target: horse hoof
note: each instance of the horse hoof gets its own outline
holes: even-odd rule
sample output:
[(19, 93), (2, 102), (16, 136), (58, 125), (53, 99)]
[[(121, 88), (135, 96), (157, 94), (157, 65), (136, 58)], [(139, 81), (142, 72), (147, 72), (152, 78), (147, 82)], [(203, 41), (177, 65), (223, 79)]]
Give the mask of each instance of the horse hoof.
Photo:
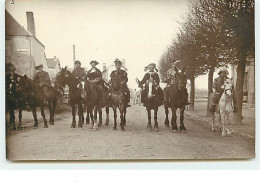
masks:
[(105, 124), (105, 125), (109, 125), (107, 121)]
[(187, 132), (186, 128), (185, 130), (180, 130), (180, 133), (187, 133)]
[(216, 128), (212, 128), (212, 132), (216, 132), (218, 130)]
[(93, 131), (97, 131), (99, 129), (94, 127), (93, 130)]
[(54, 122), (49, 122), (50, 125), (54, 125)]
[(173, 134), (174, 133), (178, 133), (178, 130), (172, 129)]
[(165, 124), (165, 127), (169, 127), (169, 124)]
[(117, 127), (113, 127), (113, 130), (117, 130)]
[(71, 125), (71, 128), (75, 128), (77, 126), (75, 125)]
[(124, 127), (121, 127), (121, 131), (124, 131), (125, 130)]
[(44, 128), (48, 128), (48, 125), (44, 125)]
[(158, 128), (154, 128), (154, 131), (157, 132), (158, 132)]
[(222, 137), (225, 137), (226, 135), (226, 133), (222, 133)]

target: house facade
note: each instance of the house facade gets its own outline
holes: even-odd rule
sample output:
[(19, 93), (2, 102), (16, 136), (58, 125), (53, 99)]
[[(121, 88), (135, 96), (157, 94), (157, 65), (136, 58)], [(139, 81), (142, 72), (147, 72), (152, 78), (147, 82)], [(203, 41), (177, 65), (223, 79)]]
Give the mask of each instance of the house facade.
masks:
[(35, 67), (37, 65), (42, 64), (45, 70), (48, 69), (46, 57), (45, 52), (45, 47), (36, 37), (34, 19), (32, 12), (26, 12), (27, 20), (27, 30), (22, 26), (13, 18), (9, 12), (5, 11), (5, 22), (6, 20), (5, 29), (5, 63), (12, 63), (16, 68), (17, 74), (23, 74), (25, 73), (28, 77), (32, 78), (36, 72)]

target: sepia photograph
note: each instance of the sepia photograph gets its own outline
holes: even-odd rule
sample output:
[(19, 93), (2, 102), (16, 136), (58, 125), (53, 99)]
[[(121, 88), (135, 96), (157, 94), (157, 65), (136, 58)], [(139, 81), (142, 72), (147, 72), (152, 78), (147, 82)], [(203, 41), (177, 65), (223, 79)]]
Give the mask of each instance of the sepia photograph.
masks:
[(6, 0), (5, 5), (5, 117), (6, 159), (10, 161), (89, 161), (184, 160), (242, 160), (255, 158), (255, 0), (79, 0)]

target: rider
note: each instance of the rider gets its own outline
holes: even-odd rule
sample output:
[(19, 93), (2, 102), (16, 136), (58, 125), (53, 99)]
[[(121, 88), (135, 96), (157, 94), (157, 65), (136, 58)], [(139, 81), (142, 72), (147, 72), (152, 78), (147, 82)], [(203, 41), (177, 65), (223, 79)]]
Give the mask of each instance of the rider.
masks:
[(103, 98), (105, 98), (103, 94), (103, 85), (104, 83), (102, 79), (102, 74), (100, 70), (96, 67), (96, 66), (100, 63), (94, 60), (93, 59), (90, 63), (91, 67), (91, 69), (87, 72), (86, 77), (87, 80), (91, 83), (95, 85), (96, 85), (98, 92), (98, 97), (100, 97), (99, 101), (103, 104), (107, 103), (105, 102), (107, 101)]
[[(149, 70), (144, 76), (142, 80), (139, 85), (141, 87), (151, 78), (153, 79), (155, 83), (155, 87), (158, 92), (159, 96), (160, 105), (164, 104), (163, 103), (163, 91), (159, 85), (160, 81), (159, 75), (157, 74), (158, 70), (156, 68), (156, 64), (154, 63), (150, 63), (149, 65), (145, 67), (145, 71)], [(144, 90), (142, 90), (141, 95), (141, 101), (146, 107), (145, 102), (145, 96), (148, 92), (147, 83), (146, 86)]]
[(6, 96), (11, 95), (11, 94), (15, 95), (16, 79), (17, 81), (18, 75), (15, 71), (16, 70), (15, 66), (11, 63), (7, 63), (6, 66), (5, 76), (6, 82)]
[(82, 82), (84, 82), (86, 74), (85, 71), (85, 69), (81, 67), (81, 62), (78, 60), (77, 59), (74, 63), (74, 68), (72, 72), (73, 75), (78, 79), (80, 83), (77, 87), (80, 89), (81, 93), (81, 97), (84, 97), (84, 93), (82, 89), (84, 88), (82, 84)]
[(124, 89), (123, 89), (126, 96), (127, 106), (130, 107), (131, 107), (130, 102), (130, 92), (127, 86), (128, 79), (127, 74), (127, 72), (126, 71), (121, 69), (122, 65), (122, 63), (119, 59), (115, 59), (114, 63), (115, 63), (116, 70), (113, 71), (110, 75), (111, 78), (116, 75), (119, 75), (121, 80), (121, 85), (122, 85)]
[(40, 88), (49, 87), (51, 87), (51, 82), (50, 77), (48, 73), (49, 72), (44, 71), (43, 69), (43, 65), (41, 64), (37, 65), (35, 68), (37, 71), (38, 72), (34, 75), (33, 80), (37, 83)]
[[(179, 71), (178, 65), (179, 66), (181, 62), (180, 60), (173, 60), (171, 64), (173, 66), (167, 71), (166, 76), (164, 80), (167, 82), (167, 85), (164, 90), (164, 104), (167, 105), (168, 105), (170, 101), (169, 100), (170, 97), (169, 96), (168, 90), (170, 86), (174, 83), (174, 80), (176, 72)], [(188, 92), (186, 87), (185, 86), (184, 91), (186, 100), (185, 101), (186, 103), (184, 104), (188, 105), (190, 104), (188, 100)], [(176, 70), (177, 68), (177, 71)]]
[[(214, 112), (221, 96), (224, 91), (224, 83), (226, 79), (229, 79), (228, 74), (229, 76), (229, 73), (226, 67), (221, 67), (219, 70), (218, 75), (219, 75), (218, 77), (214, 79), (213, 88), (213, 94), (214, 92), (213, 101), (210, 110), (212, 112)], [(234, 112), (237, 112), (237, 105), (235, 92), (234, 88), (232, 88), (233, 94)]]

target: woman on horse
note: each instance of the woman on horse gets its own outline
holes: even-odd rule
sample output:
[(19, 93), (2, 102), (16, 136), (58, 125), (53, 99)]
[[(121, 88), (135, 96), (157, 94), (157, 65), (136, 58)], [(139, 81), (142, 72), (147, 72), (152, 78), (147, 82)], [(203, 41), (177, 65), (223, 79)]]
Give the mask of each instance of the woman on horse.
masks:
[(116, 75), (119, 75), (121, 80), (121, 82), (120, 82), (126, 95), (127, 107), (131, 107), (130, 102), (130, 92), (127, 86), (128, 79), (127, 74), (127, 72), (126, 71), (121, 69), (122, 65), (122, 63), (119, 59), (115, 59), (114, 63), (115, 63), (116, 70), (113, 71), (110, 75), (111, 78)]
[(98, 93), (99, 101), (102, 105), (105, 105), (107, 103), (105, 99), (103, 91), (103, 87), (104, 83), (102, 79), (102, 74), (100, 70), (96, 67), (99, 63), (100, 62), (98, 62), (94, 60), (90, 62), (91, 68), (87, 73), (86, 75), (86, 79), (92, 84), (96, 86), (97, 88)]
[(84, 97), (84, 93), (83, 91), (84, 87), (82, 83), (83, 82), (84, 82), (86, 76), (85, 69), (81, 67), (81, 62), (77, 60), (74, 63), (74, 68), (72, 72), (73, 75), (79, 80), (80, 84), (77, 86), (78, 88), (81, 92), (81, 97)]
[[(155, 88), (157, 91), (158, 92), (160, 105), (164, 104), (163, 103), (163, 98), (164, 96), (163, 91), (159, 85), (160, 81), (159, 75), (157, 74), (158, 70), (157, 71), (156, 64), (154, 63), (152, 63), (145, 67), (145, 71), (149, 70), (144, 76), (142, 80), (139, 85), (141, 88), (148, 80), (153, 79), (155, 83)], [(145, 99), (146, 95), (148, 92), (147, 83), (143, 91), (142, 89), (141, 96), (141, 101), (144, 105), (145, 106), (146, 101)]]
[[(216, 108), (216, 106), (219, 102), (219, 98), (220, 99), (222, 94), (224, 91), (224, 83), (226, 79), (229, 79), (228, 74), (229, 76), (229, 73), (226, 67), (221, 67), (219, 70), (218, 75), (219, 75), (218, 77), (214, 79), (213, 88), (213, 94), (214, 92), (213, 101), (210, 110), (211, 112), (215, 112)], [(237, 112), (237, 105), (235, 91), (233, 87), (233, 98), (234, 108), (234, 112)]]

